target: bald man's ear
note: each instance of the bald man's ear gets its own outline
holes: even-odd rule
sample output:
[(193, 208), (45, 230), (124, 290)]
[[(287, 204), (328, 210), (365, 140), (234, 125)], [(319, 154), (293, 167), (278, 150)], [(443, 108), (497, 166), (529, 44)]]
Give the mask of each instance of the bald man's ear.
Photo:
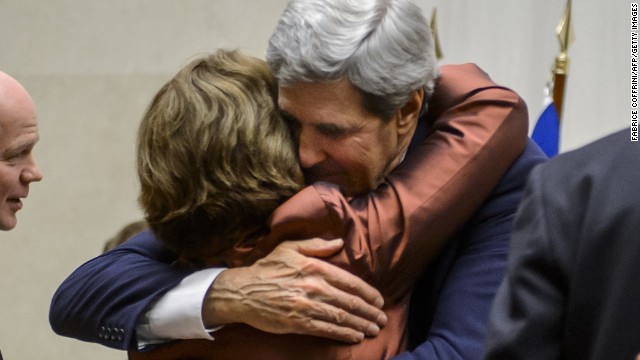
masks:
[(401, 135), (405, 134), (414, 129), (420, 114), (422, 108), (424, 96), (424, 89), (420, 88), (412, 93), (405, 105), (394, 115), (397, 124), (398, 132)]

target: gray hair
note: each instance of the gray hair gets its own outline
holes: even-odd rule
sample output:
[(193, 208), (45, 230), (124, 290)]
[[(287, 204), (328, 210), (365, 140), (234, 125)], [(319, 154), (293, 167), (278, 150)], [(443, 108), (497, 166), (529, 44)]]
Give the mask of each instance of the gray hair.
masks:
[(420, 8), (409, 0), (291, 0), (284, 11), (270, 39), (267, 51), (267, 61), (279, 83), (286, 85), (297, 81), (310, 82), (332, 81), (345, 77), (355, 86), (363, 92), (363, 104), (368, 111), (387, 120), (407, 102), (412, 92), (423, 87), (425, 91), (425, 103), (431, 96), (438, 73), (438, 69), (433, 39), (426, 19)]

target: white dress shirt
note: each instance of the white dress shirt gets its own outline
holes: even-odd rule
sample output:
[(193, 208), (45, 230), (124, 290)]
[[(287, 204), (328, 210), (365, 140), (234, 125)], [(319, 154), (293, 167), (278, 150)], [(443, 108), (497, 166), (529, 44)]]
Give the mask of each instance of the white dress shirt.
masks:
[(148, 345), (163, 343), (176, 339), (214, 339), (210, 333), (222, 328), (206, 329), (202, 317), (202, 307), (205, 296), (212, 283), (225, 268), (210, 268), (195, 272), (184, 279), (174, 288), (168, 292), (156, 302), (152, 306), (140, 319), (136, 328), (139, 349), (143, 348)]

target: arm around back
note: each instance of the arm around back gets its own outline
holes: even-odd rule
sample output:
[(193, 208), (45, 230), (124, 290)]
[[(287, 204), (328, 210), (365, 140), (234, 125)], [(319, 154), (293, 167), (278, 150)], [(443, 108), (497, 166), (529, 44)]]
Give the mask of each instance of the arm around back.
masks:
[(137, 340), (135, 334), (135, 326), (139, 317), (153, 301), (178, 284), (189, 272), (170, 266), (176, 257), (156, 240), (148, 230), (139, 234), (124, 244), (82, 265), (69, 276), (59, 287), (52, 300), (49, 317), (52, 328), (57, 334), (95, 343), (118, 349), (137, 349)]

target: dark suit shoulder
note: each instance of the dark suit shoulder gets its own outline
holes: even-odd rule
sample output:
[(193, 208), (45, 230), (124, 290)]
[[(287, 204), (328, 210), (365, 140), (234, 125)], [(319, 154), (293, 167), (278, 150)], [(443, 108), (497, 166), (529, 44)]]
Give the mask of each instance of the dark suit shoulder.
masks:
[[(550, 239), (561, 238), (566, 240), (562, 243), (554, 242), (557, 251), (573, 263), (579, 247), (590, 246), (601, 246), (603, 239), (610, 238), (617, 234), (631, 234), (640, 230), (636, 224), (640, 224), (640, 213), (637, 206), (640, 196), (636, 184), (640, 174), (640, 144), (630, 141), (628, 128), (612, 134), (576, 150), (563, 154), (534, 170), (530, 180), (532, 190), (538, 198), (542, 214), (551, 233), (547, 234)], [(602, 249), (593, 253), (599, 256), (605, 255)]]
[(640, 149), (640, 142), (630, 142), (629, 129), (625, 129), (606, 136), (594, 142), (575, 150), (567, 152), (558, 156), (543, 167), (542, 171), (546, 177), (562, 179), (567, 179), (574, 178), (578, 175), (599, 176), (606, 176), (613, 173), (629, 174), (633, 173), (637, 175), (640, 171), (640, 156), (638, 156)]
[(622, 207), (633, 206), (640, 199), (633, 179), (640, 178), (640, 143), (630, 141), (629, 128), (612, 134), (580, 148), (560, 155), (541, 167), (538, 175), (535, 171), (532, 179), (540, 183), (544, 194), (555, 203), (564, 203), (575, 211), (592, 211), (603, 219), (607, 216), (606, 212)]

